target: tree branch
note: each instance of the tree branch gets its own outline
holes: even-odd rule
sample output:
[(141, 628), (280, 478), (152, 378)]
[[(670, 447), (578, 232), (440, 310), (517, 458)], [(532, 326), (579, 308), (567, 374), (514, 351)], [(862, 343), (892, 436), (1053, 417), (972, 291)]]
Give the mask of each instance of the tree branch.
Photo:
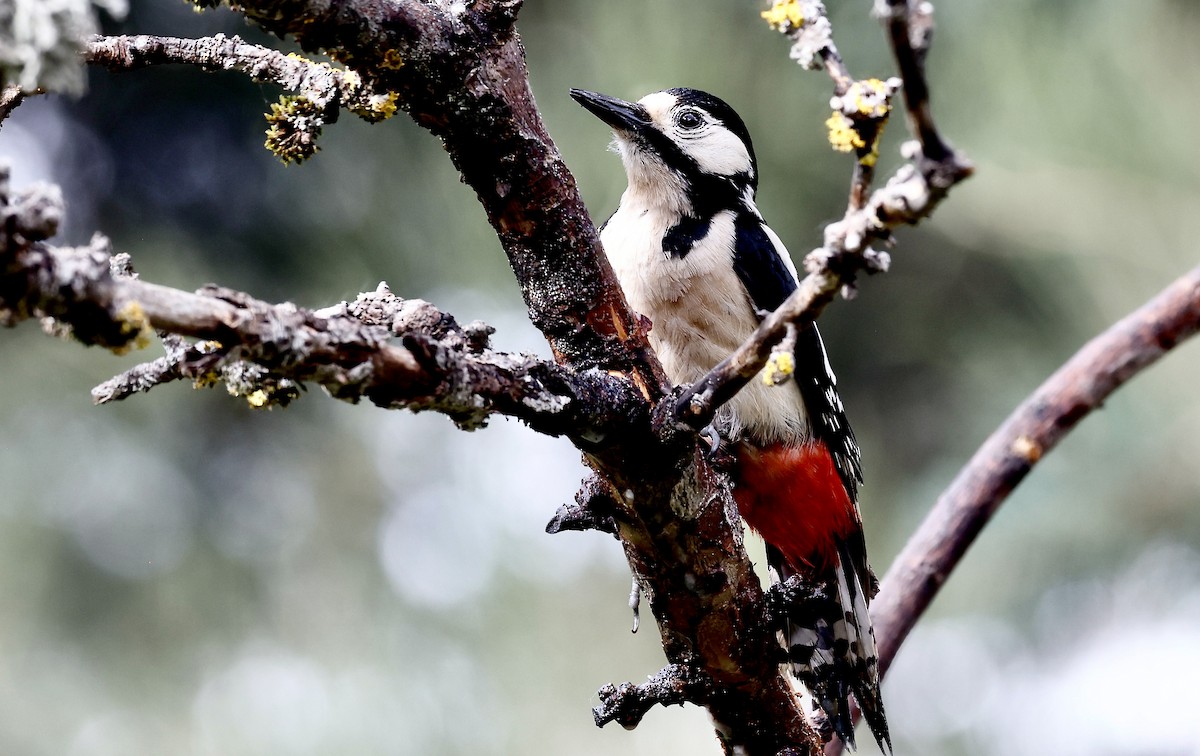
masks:
[[(939, 498), (885, 575), (871, 608), (878, 644), (880, 675), (884, 675), (907, 636), (990, 519), (1031, 469), (1092, 411), (1101, 407), (1111, 394), (1185, 340), (1200, 331), (1200, 266), (1173, 282), (1156, 297), (1090, 341), (1022, 403), (985, 442)], [(827, 756), (841, 754), (840, 744), (831, 742), (826, 748)]]
[[(828, 304), (832, 302), (843, 285), (844, 277), (827, 263), (817, 267), (800, 281), (798, 289), (777, 309), (766, 317), (746, 342), (699, 380), (683, 391), (675, 403), (675, 413), (680, 420), (692, 428), (701, 428), (711, 423), (716, 412), (762, 370), (772, 353), (773, 348), (784, 339), (790, 327), (803, 327), (814, 322)], [(886, 256), (873, 255), (862, 258), (871, 261), (880, 270), (886, 270)]]
[(363, 82), (359, 74), (269, 48), (243, 41), (237, 36), (229, 37), (219, 34), (211, 37), (188, 38), (142, 35), (89, 38), (84, 49), (84, 59), (113, 71), (132, 71), (153, 65), (176, 64), (197, 66), (205, 71), (239, 71), (257, 82), (277, 84), (310, 100), (321, 109), (345, 107), (369, 120), (379, 120), (394, 97)]
[(521, 44), (512, 25), (520, 3), (509, 1), (434, 4), (375, 0), (343, 0), (337, 4), (314, 0), (251, 0), (238, 3), (238, 10), (274, 34), (294, 36), (305, 50), (322, 50), (361, 73), (375, 88), (399, 93), (398, 104), (440, 139), (463, 178), (476, 192), (508, 256), (535, 325), (547, 336), (558, 360), (579, 368), (602, 367), (629, 373), (648, 398), (657, 398), (666, 382), (648, 346), (642, 324), (630, 312), (570, 173), (548, 134), (533, 99)]
[(26, 95), (19, 85), (13, 84), (0, 89), (0, 125), (10, 115), (12, 111), (22, 103)]
[(965, 552), (1010, 493), (1048, 452), (1087, 415), (1101, 406), (1112, 393), (1200, 329), (1200, 266), (1171, 284), (1155, 298), (1089, 342), (1021, 404), (988, 439), (946, 489), (885, 576), (872, 608), (878, 634), (881, 674), (886, 669), (918, 617), (924, 612)]
[(955, 162), (952, 147), (943, 140), (934, 123), (930, 103), (930, 94), (924, 69), (924, 57), (931, 39), (933, 26), (933, 5), (925, 0), (875, 0), (875, 13), (885, 24), (904, 85), (904, 95), (910, 128), (920, 142), (922, 155), (931, 162)]
[(258, 45), (244, 42), (240, 37), (218, 34), (212, 37), (184, 38), (147, 35), (119, 36), (93, 36), (87, 42), (83, 56), (88, 62), (101, 65), (113, 71), (130, 71), (154, 65), (171, 64), (193, 65), (207, 71), (232, 70), (244, 73), (257, 82), (274, 83), (308, 98), (321, 108), (344, 106), (356, 111), (371, 109), (390, 97), (387, 92), (379, 92), (363, 82), (357, 74)]
[[(112, 273), (107, 240), (97, 236), (87, 248), (58, 249), (32, 239), (49, 234), (58, 223), (45, 220), (61, 210), (61, 199), (51, 192), (30, 192), (11, 199), (0, 181), (0, 208), (6, 221), (0, 235), (0, 317), (8, 325), (30, 317), (51, 317), (80, 341), (121, 351), (148, 343), (151, 329), (216, 342), (182, 349), (173, 341), (166, 359), (126, 374), (96, 390), (98, 400), (114, 399), (181, 376), (204, 382), (217, 379), (217, 369), (249, 362), (263, 369), (261, 373), (238, 372), (239, 390), (259, 406), (269, 403), (282, 381), (317, 382), (336, 397), (353, 401), (365, 396), (379, 406), (438, 410), (465, 427), (478, 427), (492, 412), (514, 416), (549, 435), (570, 435), (581, 444), (594, 443), (623, 428), (644, 401), (632, 384), (597, 370), (577, 372), (530, 356), (491, 351), (480, 338), (481, 325), (460, 328), (452, 319), (426, 303), (398, 300), (385, 289), (316, 313), (290, 304), (270, 305), (243, 294), (217, 289), (190, 293)], [(402, 336), (402, 346), (391, 344), (392, 335)]]
[(681, 705), (688, 703), (703, 705), (713, 693), (712, 682), (696, 675), (694, 669), (678, 665), (671, 665), (661, 670), (642, 684), (623, 683), (619, 685), (608, 685), (600, 690), (601, 704), (593, 709), (593, 715), (597, 726), (601, 727), (610, 722), (617, 722), (627, 729), (634, 729), (641, 721), (647, 712), (655, 706)]
[(109, 37), (93, 36), (86, 42), (84, 59), (116, 71), (127, 71), (160, 64), (189, 64), (207, 71), (234, 70), (247, 74), (254, 81), (278, 84), (296, 93), (297, 97), (283, 97), (269, 112), (266, 146), (286, 163), (297, 162), (311, 157), (318, 149), (316, 141), (325, 125), (337, 119), (341, 107), (370, 122), (385, 120), (396, 112), (396, 94), (370, 87), (355, 71), (343, 70), (258, 45), (248, 44), (239, 38), (219, 35), (195, 39), (145, 35)]

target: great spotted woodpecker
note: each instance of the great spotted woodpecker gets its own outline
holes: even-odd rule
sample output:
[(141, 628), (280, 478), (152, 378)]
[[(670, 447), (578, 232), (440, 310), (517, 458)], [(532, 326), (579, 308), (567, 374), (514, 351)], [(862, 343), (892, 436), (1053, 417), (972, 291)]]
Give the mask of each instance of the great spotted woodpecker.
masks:
[[(634, 103), (579, 89), (570, 90), (573, 98), (612, 128), (629, 183), (616, 211), (601, 228), (601, 241), (632, 308), (651, 319), (649, 338), (669, 378), (678, 385), (696, 381), (743, 342), (757, 326), (766, 311), (774, 310), (798, 285), (794, 264), (781, 241), (762, 218), (754, 203), (758, 172), (751, 139), (741, 118), (726, 102), (698, 90), (679, 88), (651, 94)], [(891, 744), (879, 690), (878, 661), (868, 605), (878, 585), (868, 563), (856, 498), (861, 476), (860, 453), (843, 408), (820, 335), (815, 326), (802, 329), (796, 340), (794, 384), (772, 387), (754, 380), (729, 402), (722, 429), (735, 448), (734, 496), (744, 521), (766, 541), (769, 566), (778, 580), (799, 573), (829, 598), (818, 606), (811, 621), (785, 629), (790, 668), (823, 710), (835, 733), (849, 746), (855, 745), (848, 696), (854, 696), (883, 751), (890, 754)]]

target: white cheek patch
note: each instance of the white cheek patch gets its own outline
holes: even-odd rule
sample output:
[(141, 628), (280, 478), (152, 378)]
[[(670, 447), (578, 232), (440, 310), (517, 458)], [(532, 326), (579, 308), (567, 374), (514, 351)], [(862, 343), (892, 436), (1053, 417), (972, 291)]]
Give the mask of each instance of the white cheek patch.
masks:
[(692, 139), (687, 133), (675, 132), (680, 146), (685, 153), (695, 160), (701, 171), (707, 174), (727, 176), (751, 171), (751, 162), (745, 146), (740, 138), (723, 126), (711, 126)]
[(648, 95), (639, 101), (649, 114), (655, 126), (680, 147), (683, 152), (694, 160), (702, 173), (727, 176), (751, 171), (749, 154), (740, 138), (723, 125), (708, 123), (699, 130), (691, 131), (678, 128), (674, 121), (674, 111), (679, 99), (674, 95), (664, 91)]

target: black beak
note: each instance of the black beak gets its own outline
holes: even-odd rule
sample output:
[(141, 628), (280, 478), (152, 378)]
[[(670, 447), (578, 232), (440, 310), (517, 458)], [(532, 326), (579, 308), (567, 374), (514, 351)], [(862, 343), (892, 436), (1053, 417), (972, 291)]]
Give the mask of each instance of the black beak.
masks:
[(643, 106), (586, 90), (572, 88), (570, 92), (572, 98), (615, 130), (637, 132), (645, 130), (651, 123), (649, 114)]

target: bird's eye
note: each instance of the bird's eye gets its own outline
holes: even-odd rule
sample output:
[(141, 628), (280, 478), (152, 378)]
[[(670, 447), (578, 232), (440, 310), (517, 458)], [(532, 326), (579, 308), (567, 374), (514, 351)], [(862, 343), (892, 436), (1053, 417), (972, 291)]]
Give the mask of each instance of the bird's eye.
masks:
[(677, 118), (677, 123), (682, 129), (692, 130), (700, 127), (703, 123), (703, 118), (696, 111), (688, 110), (681, 113)]

